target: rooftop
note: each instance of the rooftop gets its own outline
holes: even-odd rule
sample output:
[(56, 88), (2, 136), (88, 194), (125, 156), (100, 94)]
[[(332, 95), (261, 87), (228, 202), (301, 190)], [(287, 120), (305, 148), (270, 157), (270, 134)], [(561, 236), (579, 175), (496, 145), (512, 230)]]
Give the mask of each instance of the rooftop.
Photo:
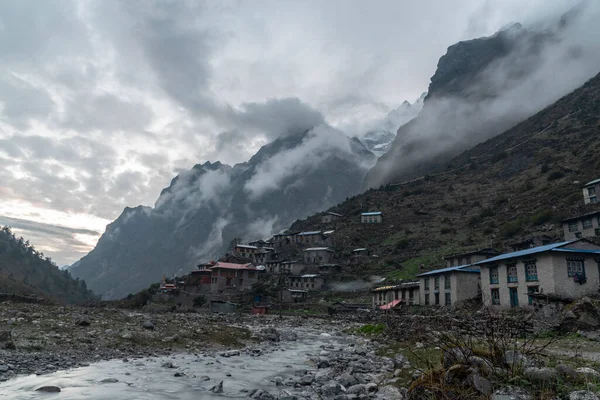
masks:
[(336, 231), (334, 230), (331, 230), (323, 232), (324, 235), (330, 235), (334, 233)]
[(334, 251), (326, 247), (315, 247), (313, 248), (309, 248), (302, 250), (305, 251), (327, 251), (332, 252)]
[(320, 231), (305, 231), (307, 232), (302, 232), (298, 233), (298, 236), (304, 236), (313, 235), (317, 235), (323, 233)]
[(332, 212), (328, 212), (325, 214), (334, 215), (332, 216), (342, 217), (342, 215), (337, 213)]
[(414, 287), (418, 287), (420, 282), (416, 281), (412, 281), (414, 282), (405, 282), (400, 284), (384, 286), (372, 289), (373, 292), (385, 291), (398, 289)]
[(592, 217), (598, 215), (600, 215), (600, 210), (596, 211), (595, 211), (587, 213), (581, 215), (568, 218), (561, 221), (562, 222), (564, 223), (565, 222), (573, 221), (581, 219), (588, 217)]
[(452, 272), (459, 272), (478, 273), (480, 272), (479, 268), (470, 264), (465, 265), (449, 267), (440, 269), (433, 270), (428, 272), (417, 275), (417, 277), (434, 275)]
[(382, 215), (382, 212), (365, 212), (360, 215), (362, 216), (373, 216)]
[(485, 249), (480, 249), (468, 252), (455, 254), (445, 257), (443, 258), (446, 260), (468, 256), (475, 255), (497, 255), (501, 254), (500, 252), (492, 248), (483, 248)]
[(240, 244), (237, 244), (236, 247), (251, 249), (258, 249), (258, 247), (256, 246)]
[(238, 264), (222, 262), (218, 262), (210, 269), (220, 269), (218, 268), (224, 269), (245, 270), (256, 270), (256, 269), (251, 263), (245, 264)]
[(301, 278), (314, 278), (320, 276), (316, 274), (304, 274), (306, 275), (302, 275)]
[(600, 179), (596, 179), (596, 180), (591, 181), (584, 185), (584, 187), (587, 187), (593, 185), (600, 184)]
[(586, 239), (579, 239), (575, 240), (546, 245), (520, 251), (507, 253), (473, 264), (476, 265), (480, 265), (487, 264), (509, 259), (527, 256), (544, 252), (550, 251), (575, 253), (594, 254), (600, 254), (600, 250), (595, 250), (575, 249), (564, 246), (566, 246)]

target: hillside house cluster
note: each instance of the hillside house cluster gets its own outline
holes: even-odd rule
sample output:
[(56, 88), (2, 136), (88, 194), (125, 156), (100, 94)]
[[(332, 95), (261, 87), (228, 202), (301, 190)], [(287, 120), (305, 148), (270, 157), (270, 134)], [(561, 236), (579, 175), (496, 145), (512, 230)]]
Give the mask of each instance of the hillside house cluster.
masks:
[(185, 285), (197, 288), (196, 292), (207, 293), (220, 294), (225, 291), (245, 291), (250, 289), (259, 279), (259, 271), (252, 263), (240, 264), (233, 263), (218, 261), (220, 262), (212, 262), (198, 265), (198, 269), (193, 271), (188, 275), (188, 279)]
[(596, 197), (600, 195), (600, 178), (592, 181), (585, 184), (583, 188), (584, 204), (593, 204), (598, 202), (598, 198)]
[(600, 237), (600, 211), (594, 211), (586, 214), (566, 219), (562, 221), (564, 236), (565, 240), (572, 240), (580, 238), (595, 237)]
[[(412, 303), (424, 306), (453, 306), (462, 301), (480, 298), (486, 306), (505, 307), (515, 307), (533, 304), (534, 298), (543, 295), (565, 299), (572, 299), (596, 293), (600, 290), (600, 246), (586, 239), (576, 239), (557, 243), (549, 244), (501, 254), (493, 249), (487, 249), (446, 257), (446, 267), (423, 273), (418, 276), (418, 302)], [(373, 290), (373, 307), (379, 307), (398, 299), (395, 286), (388, 286)]]
[(321, 216), (321, 223), (325, 224), (332, 223), (344, 217), (340, 214), (332, 212), (326, 212), (325, 214)]

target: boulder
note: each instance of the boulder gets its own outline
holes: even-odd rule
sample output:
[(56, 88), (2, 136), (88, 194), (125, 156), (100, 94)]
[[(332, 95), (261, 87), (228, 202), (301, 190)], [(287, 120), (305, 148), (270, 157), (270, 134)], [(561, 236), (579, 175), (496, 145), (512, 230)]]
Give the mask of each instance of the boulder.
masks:
[(142, 325), (142, 326), (144, 329), (153, 330), (155, 329), (155, 325), (150, 321), (144, 321)]
[(274, 342), (278, 342), (281, 340), (279, 331), (278, 331), (274, 328), (267, 328), (258, 332), (257, 334), (261, 339)]
[(528, 378), (531, 382), (541, 384), (548, 384), (554, 382), (558, 379), (559, 375), (555, 368), (542, 368), (528, 367), (523, 372), (524, 376)]
[(210, 389), (209, 390), (214, 393), (217, 394), (223, 393), (223, 381), (221, 381), (216, 385), (214, 386)]
[(117, 383), (119, 382), (118, 379), (114, 378), (107, 378), (102, 380), (101, 379), (100, 383)]
[(589, 391), (581, 390), (583, 391), (579, 391), (571, 392), (569, 395), (569, 400), (600, 400), (600, 399), (597, 395), (590, 391)]
[(490, 398), (490, 400), (532, 400), (533, 396), (523, 389), (518, 387), (511, 387), (509, 386), (495, 391)]
[(592, 368), (588, 367), (580, 367), (582, 368), (577, 368), (575, 371), (578, 375), (586, 379), (591, 380), (589, 379), (599, 380), (600, 378), (600, 373)]
[(85, 327), (90, 326), (91, 323), (88, 317), (87, 316), (83, 316), (77, 319), (76, 323), (79, 326)]
[(36, 389), (36, 391), (50, 393), (56, 393), (61, 392), (61, 389), (59, 387), (55, 386), (43, 386), (41, 387)]
[(503, 359), (504, 363), (509, 366), (523, 366), (527, 365), (528, 360), (527, 359), (522, 353), (516, 350), (509, 350), (505, 352)]
[(392, 399), (403, 400), (404, 397), (399, 389), (393, 386), (385, 386), (380, 388), (377, 394), (377, 398), (379, 399), (386, 400)]
[(367, 394), (367, 389), (366, 385), (360, 384), (355, 384), (357, 385), (350, 386), (346, 391), (347, 394), (359, 395), (363, 395)]
[(493, 367), (493, 363), (489, 360), (481, 357), (475, 356), (471, 356), (467, 359), (467, 363), (476, 369), (479, 373), (488, 378), (492, 376), (494, 371)]
[(219, 355), (226, 358), (227, 358), (235, 356), (239, 356), (241, 354), (239, 350), (230, 350), (225, 352), (224, 352)]
[(579, 375), (576, 370), (572, 367), (568, 365), (562, 364), (556, 365), (556, 369), (560, 376), (563, 380), (569, 380), (573, 381), (578, 379)]

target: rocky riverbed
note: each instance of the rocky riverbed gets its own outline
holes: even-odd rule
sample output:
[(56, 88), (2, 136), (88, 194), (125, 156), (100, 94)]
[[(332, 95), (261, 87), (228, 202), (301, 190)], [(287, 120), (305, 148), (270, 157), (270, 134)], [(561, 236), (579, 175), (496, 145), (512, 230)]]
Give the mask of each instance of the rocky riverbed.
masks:
[[(9, 394), (9, 398), (29, 398), (36, 389), (61, 390), (59, 398), (197, 398), (200, 391), (203, 398), (222, 397), (248, 397), (256, 399), (318, 399), (401, 398), (401, 391), (392, 385), (394, 371), (406, 365), (404, 358), (394, 359), (376, 355), (376, 344), (372, 341), (343, 332), (349, 325), (338, 321), (292, 317), (281, 319), (271, 316), (216, 316), (201, 314), (146, 314), (117, 309), (77, 308), (3, 302), (0, 312), (2, 331), (0, 357), (0, 384), (2, 395)], [(143, 395), (151, 387), (154, 397)], [(119, 397), (118, 393), (129, 393)]]

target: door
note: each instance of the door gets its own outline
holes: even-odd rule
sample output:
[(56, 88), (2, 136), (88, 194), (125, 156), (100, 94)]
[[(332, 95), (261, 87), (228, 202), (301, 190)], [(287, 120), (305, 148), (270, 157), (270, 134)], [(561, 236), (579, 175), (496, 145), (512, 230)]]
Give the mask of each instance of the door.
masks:
[(511, 288), (509, 289), (510, 299), (510, 303), (511, 307), (516, 307), (519, 305), (517, 288)]

